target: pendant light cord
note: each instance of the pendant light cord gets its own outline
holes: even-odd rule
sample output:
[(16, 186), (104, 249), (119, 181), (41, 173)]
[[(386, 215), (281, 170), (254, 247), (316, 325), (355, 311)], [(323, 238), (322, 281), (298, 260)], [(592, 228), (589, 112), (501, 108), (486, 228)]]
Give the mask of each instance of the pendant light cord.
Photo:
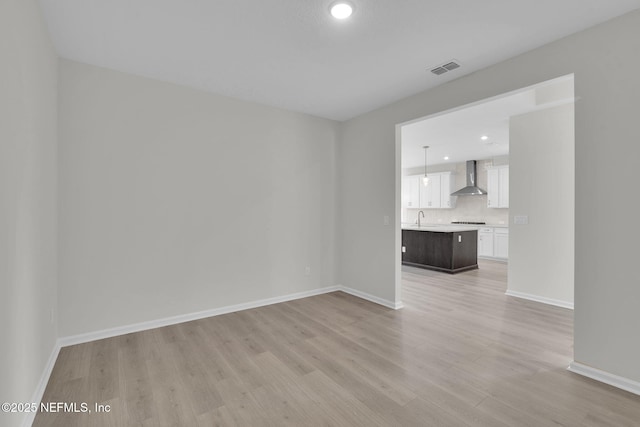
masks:
[(425, 156), (424, 173), (425, 177), (427, 177), (427, 149), (430, 147), (428, 146), (423, 146), (425, 152)]

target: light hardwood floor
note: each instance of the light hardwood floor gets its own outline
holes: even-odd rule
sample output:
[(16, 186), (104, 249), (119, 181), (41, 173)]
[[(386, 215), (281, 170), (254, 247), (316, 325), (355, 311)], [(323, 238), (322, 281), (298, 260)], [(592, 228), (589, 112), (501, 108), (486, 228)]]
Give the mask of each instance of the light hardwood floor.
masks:
[(565, 369), (572, 358), (572, 311), (504, 296), (507, 264), (483, 261), (479, 270), (452, 275), (405, 267), (403, 275), (403, 309), (396, 311), (338, 292), (63, 348), (57, 361), (44, 396), (43, 402), (80, 402), (109, 404), (111, 413), (38, 414), (34, 426), (300, 426), (305, 425), (346, 426), (640, 426), (640, 397), (570, 373)]

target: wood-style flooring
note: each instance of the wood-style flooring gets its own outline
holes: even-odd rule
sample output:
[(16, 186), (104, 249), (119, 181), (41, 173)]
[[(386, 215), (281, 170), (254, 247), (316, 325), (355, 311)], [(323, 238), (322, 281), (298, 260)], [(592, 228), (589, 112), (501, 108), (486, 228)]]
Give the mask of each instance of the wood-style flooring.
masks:
[(478, 270), (453, 275), (406, 267), (403, 274), (403, 309), (396, 311), (338, 292), (62, 348), (42, 402), (69, 402), (110, 405), (110, 413), (39, 413), (34, 426), (507, 426), (640, 426), (640, 397), (565, 371), (572, 358), (572, 311), (505, 296), (506, 263), (482, 261)]

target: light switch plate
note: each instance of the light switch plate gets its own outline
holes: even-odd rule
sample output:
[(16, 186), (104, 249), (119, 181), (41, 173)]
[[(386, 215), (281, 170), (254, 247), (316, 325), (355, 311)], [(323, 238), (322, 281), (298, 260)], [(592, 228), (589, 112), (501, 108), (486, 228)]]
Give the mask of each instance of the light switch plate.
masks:
[(515, 216), (514, 217), (514, 224), (523, 225), (528, 224), (528, 216), (526, 215), (517, 215)]

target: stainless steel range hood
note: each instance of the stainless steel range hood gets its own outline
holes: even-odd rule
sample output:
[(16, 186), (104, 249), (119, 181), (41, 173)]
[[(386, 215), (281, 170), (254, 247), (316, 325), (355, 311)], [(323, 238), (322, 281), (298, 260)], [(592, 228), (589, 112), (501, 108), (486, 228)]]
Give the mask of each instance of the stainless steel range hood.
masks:
[(467, 186), (451, 194), (453, 196), (464, 196), (485, 195), (488, 193), (484, 190), (476, 186), (476, 181), (477, 177), (476, 170), (476, 160), (466, 161), (466, 182)]

